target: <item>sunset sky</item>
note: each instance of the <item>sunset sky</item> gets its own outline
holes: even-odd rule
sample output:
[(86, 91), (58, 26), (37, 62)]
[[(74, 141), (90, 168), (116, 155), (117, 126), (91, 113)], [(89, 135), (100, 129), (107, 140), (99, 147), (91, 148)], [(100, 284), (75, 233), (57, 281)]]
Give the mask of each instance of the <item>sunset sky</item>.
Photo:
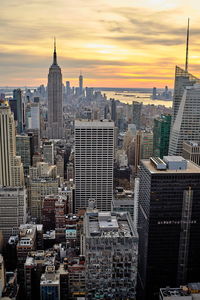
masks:
[(47, 83), (48, 69), (52, 61), (53, 37), (56, 36), (57, 42), (58, 63), (62, 69), (63, 81), (70, 80), (72, 85), (78, 85), (77, 77), (82, 69), (85, 86), (114, 87), (162, 87), (166, 85), (173, 88), (174, 70), (176, 64), (184, 68), (187, 18), (191, 19), (191, 29), (189, 71), (198, 77), (200, 73), (200, 5), (199, 0), (111, 0), (1, 0), (0, 21), (0, 39), (1, 43), (0, 52), (0, 86), (35, 86)]

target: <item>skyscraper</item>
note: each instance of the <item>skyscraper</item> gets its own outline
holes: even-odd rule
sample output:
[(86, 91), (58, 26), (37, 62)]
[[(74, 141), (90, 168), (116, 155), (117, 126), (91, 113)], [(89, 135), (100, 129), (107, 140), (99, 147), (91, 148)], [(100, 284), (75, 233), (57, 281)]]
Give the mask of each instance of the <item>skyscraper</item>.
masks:
[(21, 134), (23, 131), (23, 114), (22, 97), (22, 93), (21, 89), (16, 89), (14, 90), (13, 91), (13, 98), (16, 102), (17, 112), (17, 130), (18, 134)]
[(111, 206), (113, 191), (113, 170), (114, 148), (114, 123), (106, 121), (75, 121), (75, 182), (76, 186), (75, 205), (76, 211), (80, 208), (86, 208), (88, 205), (88, 201), (91, 197), (96, 200), (97, 208), (101, 210), (111, 210)]
[(170, 132), (171, 122), (171, 115), (161, 115), (161, 117), (154, 119), (153, 136), (153, 150), (154, 156), (162, 158), (167, 155), (168, 155), (169, 141)]
[(56, 43), (54, 43), (54, 47), (53, 62), (49, 70), (48, 79), (48, 137), (51, 139), (59, 139), (63, 138), (63, 103), (62, 82), (62, 76), (61, 69), (58, 65), (57, 62)]
[(82, 74), (80, 74), (79, 79), (79, 95), (82, 95), (83, 93), (83, 78)]
[(138, 101), (133, 101), (132, 106), (132, 123), (136, 125), (136, 129), (139, 130), (141, 126), (141, 115), (142, 103), (136, 102)]
[(141, 161), (139, 177), (140, 177), (139, 196), (139, 220), (138, 224), (139, 242), (139, 259), (138, 270), (139, 270), (138, 293), (139, 299), (146, 300), (156, 299), (160, 286), (175, 286), (189, 282), (193, 282), (198, 281), (199, 275), (200, 259), (198, 254), (200, 250), (200, 242), (199, 238), (200, 224), (200, 208), (199, 204), (200, 190), (200, 167), (190, 162), (185, 161), (182, 157), (172, 156), (165, 156), (163, 160), (156, 158)]
[(188, 55), (189, 33), (189, 19), (188, 21), (187, 36), (186, 53), (186, 57), (185, 70), (182, 69), (176, 66), (173, 104), (172, 119), (170, 136), (169, 149), (169, 155), (182, 155), (183, 141), (187, 141), (192, 140), (200, 141), (200, 134), (199, 130), (200, 122), (200, 104), (199, 106), (200, 98), (200, 80), (188, 72)]
[[(187, 72), (177, 67), (176, 70), (175, 87), (174, 102), (171, 129), (169, 147), (169, 155), (182, 155), (183, 141), (187, 141), (191, 140), (200, 141), (200, 89), (200, 85), (196, 83), (200, 83), (200, 80), (194, 77)], [(176, 97), (176, 90), (179, 83), (180, 93), (181, 97)], [(182, 79), (182, 83), (177, 79), (180, 75)], [(179, 107), (178, 104), (178, 100), (180, 100)]]
[(16, 146), (15, 129), (15, 125), (14, 118), (7, 101), (1, 100), (0, 103), (0, 186), (23, 186), (24, 180), (23, 166), (21, 162), (21, 157), (16, 156)]

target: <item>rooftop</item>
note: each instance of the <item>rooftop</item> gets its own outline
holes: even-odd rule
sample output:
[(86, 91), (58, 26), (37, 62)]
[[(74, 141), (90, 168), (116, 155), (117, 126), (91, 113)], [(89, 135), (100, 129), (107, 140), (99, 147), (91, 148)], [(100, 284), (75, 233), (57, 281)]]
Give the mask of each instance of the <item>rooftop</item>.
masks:
[(87, 120), (89, 121), (83, 120), (75, 120), (75, 128), (90, 128), (103, 127), (107, 127), (114, 128), (114, 122), (106, 120), (99, 121), (95, 120), (96, 121)]
[(175, 170), (167, 169), (169, 168), (162, 170), (156, 169), (156, 168), (151, 162), (149, 159), (141, 160), (142, 164), (148, 169), (151, 174), (170, 174), (174, 173), (178, 174), (178, 173), (182, 174), (195, 173), (200, 173), (200, 168), (199, 166), (195, 164), (190, 161), (187, 161), (187, 169), (179, 170), (180, 169)]
[(93, 237), (91, 238), (100, 237), (112, 238), (119, 237), (137, 237), (138, 236), (129, 213), (125, 212), (96, 212), (95, 209), (92, 213), (92, 211), (87, 211), (86, 216), (85, 214), (86, 237)]
[(164, 299), (164, 297), (183, 297), (188, 296), (190, 300), (191, 298), (192, 300), (192, 298), (189, 293), (187, 289), (185, 290), (181, 288), (162, 288), (160, 289), (160, 293)]

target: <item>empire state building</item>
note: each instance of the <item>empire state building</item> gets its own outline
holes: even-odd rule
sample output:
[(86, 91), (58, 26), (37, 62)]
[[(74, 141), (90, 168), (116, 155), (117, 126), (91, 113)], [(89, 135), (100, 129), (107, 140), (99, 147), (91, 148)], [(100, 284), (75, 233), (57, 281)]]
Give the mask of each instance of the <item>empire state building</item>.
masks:
[(56, 44), (54, 41), (54, 46), (53, 63), (49, 69), (48, 80), (48, 138), (51, 139), (59, 139), (63, 138), (63, 103), (62, 82), (62, 77), (61, 68), (58, 66), (57, 61)]

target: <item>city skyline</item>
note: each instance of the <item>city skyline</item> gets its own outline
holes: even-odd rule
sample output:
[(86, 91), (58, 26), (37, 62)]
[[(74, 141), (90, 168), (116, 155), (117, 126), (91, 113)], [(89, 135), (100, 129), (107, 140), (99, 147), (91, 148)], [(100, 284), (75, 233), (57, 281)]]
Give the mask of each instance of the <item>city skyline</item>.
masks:
[(176, 64), (183, 67), (185, 62), (185, 49), (187, 18), (191, 17), (191, 33), (189, 63), (189, 71), (198, 77), (198, 54), (199, 48), (198, 38), (200, 34), (198, 27), (198, 1), (192, 0), (188, 6), (187, 1), (143, 0), (138, 4), (125, 0), (122, 5), (119, 0), (108, 3), (104, 0), (88, 1), (86, 5), (80, 0), (70, 3), (63, 0), (51, 1), (46, 0), (30, 2), (23, 0), (18, 1), (14, 0), (7, 2), (2, 0), (1, 27), (1, 42), (0, 65), (5, 69), (0, 78), (1, 85), (28, 86), (34, 86), (47, 83), (47, 69), (50, 63), (53, 44), (53, 36), (57, 36), (59, 63), (63, 71), (63, 81), (70, 80), (72, 85), (76, 85), (78, 76), (81, 68), (84, 78), (85, 86), (120, 87), (147, 87), (168, 85), (173, 88), (174, 68)]

